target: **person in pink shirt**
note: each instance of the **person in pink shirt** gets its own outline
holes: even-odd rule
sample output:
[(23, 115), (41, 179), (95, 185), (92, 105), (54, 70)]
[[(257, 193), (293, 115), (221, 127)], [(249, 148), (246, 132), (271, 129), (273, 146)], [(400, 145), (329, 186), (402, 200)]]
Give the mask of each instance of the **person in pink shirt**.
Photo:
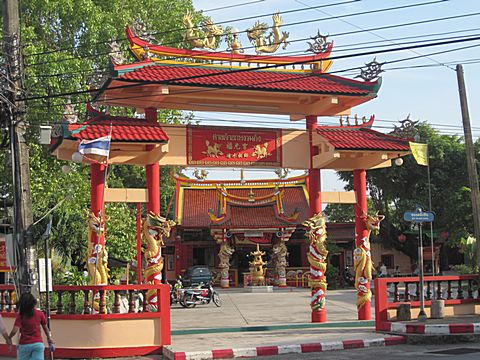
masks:
[(42, 339), (40, 327), (42, 327), (48, 341), (50, 351), (54, 352), (54, 345), (50, 331), (47, 325), (46, 318), (43, 312), (35, 308), (37, 303), (36, 297), (29, 293), (23, 293), (20, 298), (18, 304), (18, 313), (15, 320), (14, 326), (9, 336), (10, 339), (20, 330), (20, 338), (19, 343), (17, 346), (17, 358), (20, 360), (25, 360), (29, 359), (36, 360), (43, 360), (45, 347)]

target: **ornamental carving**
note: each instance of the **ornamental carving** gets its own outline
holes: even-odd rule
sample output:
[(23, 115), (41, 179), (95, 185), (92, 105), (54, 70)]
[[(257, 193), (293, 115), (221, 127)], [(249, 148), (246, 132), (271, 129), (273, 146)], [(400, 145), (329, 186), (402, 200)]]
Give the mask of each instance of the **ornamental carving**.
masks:
[(326, 53), (331, 46), (332, 42), (327, 41), (327, 35), (321, 35), (320, 31), (318, 29), (317, 33), (314, 37), (310, 37), (311, 40), (313, 40), (313, 43), (309, 42), (306, 43), (309, 45), (309, 49), (306, 50), (306, 52), (312, 52), (316, 54)]
[(185, 36), (184, 37), (186, 42), (190, 44), (192, 48), (206, 48), (214, 50), (217, 44), (217, 37), (222, 36), (224, 32), (221, 26), (216, 25), (209, 19), (205, 20), (201, 26), (203, 31), (197, 29), (199, 28), (193, 25), (192, 17), (192, 13), (188, 12), (183, 18), (183, 23), (186, 28)]
[(289, 32), (280, 32), (280, 28), (283, 22), (281, 16), (277, 11), (272, 17), (273, 21), (272, 30), (267, 36), (266, 33), (269, 28), (268, 24), (258, 21), (256, 22), (254, 26), (246, 30), (249, 41), (254, 45), (257, 54), (264, 53), (273, 53), (277, 51), (281, 44), (283, 44), (282, 49), (286, 49), (288, 44), (287, 40), (289, 36)]

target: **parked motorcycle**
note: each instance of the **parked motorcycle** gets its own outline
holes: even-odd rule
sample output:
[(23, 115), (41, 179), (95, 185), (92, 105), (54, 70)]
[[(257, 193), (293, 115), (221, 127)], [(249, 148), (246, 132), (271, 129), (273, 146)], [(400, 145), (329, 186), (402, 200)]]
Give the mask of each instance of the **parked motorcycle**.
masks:
[(177, 303), (181, 303), (181, 302), (183, 295), (184, 290), (183, 285), (183, 280), (181, 276), (179, 276), (176, 280), (175, 284), (174, 285), (170, 285), (170, 305)]
[(180, 304), (187, 308), (194, 307), (197, 305), (208, 304), (213, 301), (213, 302), (217, 307), (221, 307), (221, 301), (219, 295), (213, 288), (212, 283), (209, 283), (206, 287), (202, 284), (195, 288), (187, 288), (183, 289), (183, 293), (180, 299)]

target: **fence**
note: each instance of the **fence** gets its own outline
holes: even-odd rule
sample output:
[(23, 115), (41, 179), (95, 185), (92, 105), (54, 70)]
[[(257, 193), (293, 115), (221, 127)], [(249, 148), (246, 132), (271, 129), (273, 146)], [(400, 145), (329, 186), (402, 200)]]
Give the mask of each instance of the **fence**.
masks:
[[(155, 285), (91, 286), (54, 286), (51, 295), (51, 326), (57, 349), (55, 353), (55, 357), (70, 358), (116, 357), (123, 356), (139, 356), (161, 352), (162, 346), (171, 344), (169, 285)], [(13, 326), (15, 314), (15, 292), (13, 286), (3, 285), (0, 289), (0, 310), (8, 328)], [(149, 306), (146, 301), (146, 293), (150, 290), (156, 291), (158, 301), (156, 309)], [(3, 343), (0, 347), (0, 356), (12, 356), (7, 347)]]
[[(480, 290), (479, 292), (480, 279), (480, 275), (461, 275), (457, 276), (426, 276), (424, 279), (424, 289), (425, 309), (428, 316), (432, 299), (441, 299), (445, 300), (445, 315), (462, 314), (475, 314), (475, 305), (480, 303)], [(420, 305), (420, 282), (419, 277), (396, 277), (392, 278), (377, 278), (374, 283), (375, 299), (375, 312), (376, 328), (378, 331), (390, 329), (389, 322), (395, 318), (394, 314), (399, 304), (409, 303), (414, 312), (418, 313)]]

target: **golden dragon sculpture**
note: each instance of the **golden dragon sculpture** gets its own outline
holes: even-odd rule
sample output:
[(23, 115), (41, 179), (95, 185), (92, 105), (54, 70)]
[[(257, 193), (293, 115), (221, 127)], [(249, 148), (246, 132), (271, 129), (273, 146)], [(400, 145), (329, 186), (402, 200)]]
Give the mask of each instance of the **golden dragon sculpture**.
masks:
[(372, 231), (377, 235), (380, 228), (380, 222), (384, 219), (384, 215), (379, 215), (378, 212), (373, 216), (367, 215), (365, 219), (365, 228), (367, 231), (367, 236), (363, 237), (357, 246), (354, 251), (355, 287), (357, 291), (357, 307), (360, 308), (371, 299), (372, 294), (369, 288), (369, 284), (372, 278), (372, 272), (373, 268), (371, 259), (370, 244), (370, 235)]
[(267, 24), (259, 21), (257, 21), (253, 27), (246, 30), (249, 41), (255, 46), (256, 52), (257, 54), (264, 53), (273, 53), (278, 50), (278, 49), (283, 42), (283, 49), (287, 49), (286, 48), (288, 44), (287, 40), (289, 36), (289, 32), (280, 32), (280, 28), (282, 21), (280, 14), (277, 12), (272, 16), (273, 22), (272, 30), (268, 36), (265, 36), (265, 34), (269, 28)]
[(326, 219), (320, 212), (303, 223), (307, 228), (306, 236), (307, 235), (310, 242), (309, 251), (307, 258), (310, 264), (310, 272), (311, 276), (309, 281), (309, 285), (311, 288), (311, 307), (313, 311), (322, 311), (325, 307), (325, 300), (327, 285), (325, 273), (327, 268), (326, 258), (328, 254), (326, 246), (327, 233), (326, 230)]
[[(164, 265), (160, 247), (164, 245), (163, 238), (170, 237), (171, 228), (175, 226), (175, 222), (164, 218), (151, 212), (150, 212), (143, 223), (143, 236), (147, 247), (144, 254), (147, 263), (144, 275), (144, 282), (147, 284), (160, 284), (162, 279), (162, 270)], [(155, 308), (158, 302), (157, 295), (157, 291), (153, 289), (147, 291), (147, 303)]]
[(202, 26), (203, 32), (193, 30), (198, 27), (193, 25), (192, 17), (192, 13), (188, 12), (183, 18), (183, 23), (186, 28), (184, 39), (194, 48), (206, 48), (214, 50), (216, 48), (216, 44), (217, 36), (221, 36), (224, 32), (222, 27), (215, 25), (212, 21), (208, 19), (203, 22)]
[[(87, 268), (90, 279), (89, 285), (104, 285), (108, 284), (108, 269), (107, 265), (108, 261), (108, 255), (104, 243), (105, 225), (101, 217), (102, 216), (96, 216), (93, 212), (89, 211), (87, 214), (88, 234), (87, 257)], [(94, 239), (93, 234), (96, 234), (96, 239)], [(106, 218), (107, 222), (108, 218)]]

